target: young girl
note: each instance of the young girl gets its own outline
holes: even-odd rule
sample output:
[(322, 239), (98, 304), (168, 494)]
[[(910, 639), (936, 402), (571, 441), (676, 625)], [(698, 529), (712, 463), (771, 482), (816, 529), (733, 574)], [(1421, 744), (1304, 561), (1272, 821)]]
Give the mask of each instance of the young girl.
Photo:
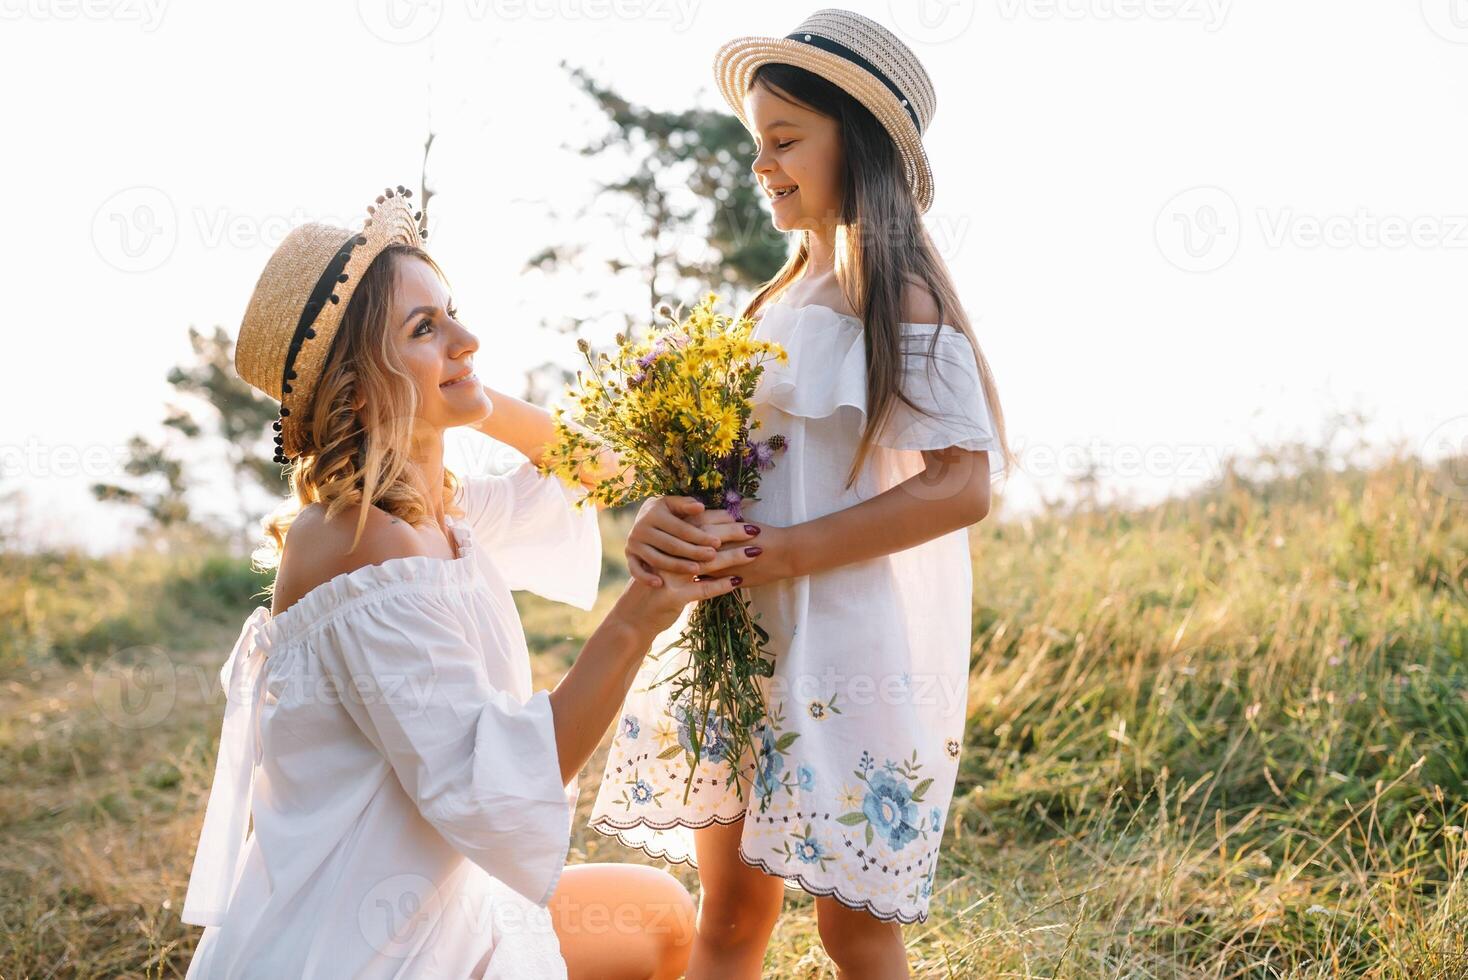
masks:
[[(990, 478), (1010, 457), (996, 390), (948, 274), (919, 219), (932, 199), (932, 179), (921, 141), (935, 101), (927, 75), (912, 53), (881, 26), (854, 14), (826, 9), (812, 16), (786, 39), (744, 38), (721, 49), (716, 71), (725, 96), (755, 137), (754, 175), (772, 200), (774, 226), (795, 236), (793, 256), (748, 305), (761, 337), (785, 346), (789, 365), (768, 364), (753, 400), (761, 438), (782, 434), (789, 448), (764, 475), (759, 499), (742, 512), (759, 541), (723, 547), (673, 497), (648, 506), (627, 547), (634, 574), (652, 584), (671, 571), (717, 573), (747, 549), (759, 557), (740, 570), (774, 659), (774, 675), (763, 685), (769, 717), (754, 735), (757, 759), (725, 759), (720, 719), (704, 722), (703, 760), (690, 772), (690, 712), (657, 684), (684, 663), (680, 649), (654, 659), (683, 627), (682, 619), (657, 639), (627, 700), (592, 817), (592, 826), (652, 855), (695, 864), (703, 887), (689, 977), (757, 977), (786, 885), (815, 894), (821, 939), (843, 978), (906, 975), (900, 926), (926, 919), (964, 732), (972, 601), (968, 527), (988, 514)], [(729, 785), (734, 761), (747, 773), (742, 800)]]
[[(417, 219), (402, 189), (387, 191), (359, 232), (312, 223), (291, 231), (267, 263), (247, 309), (235, 353), (243, 380), (281, 402), (276, 460), (290, 465), (292, 499), (270, 518), (263, 565), (276, 568), (272, 603), (251, 613), (220, 676), (228, 696), (217, 768), (181, 918), (205, 928), (188, 971), (189, 978), (286, 977), (676, 977), (687, 961), (692, 902), (674, 878), (652, 868), (603, 864), (564, 868), (579, 772), (602, 739), (654, 634), (673, 622), (686, 602), (732, 590), (739, 578), (671, 576), (663, 588), (629, 584), (554, 691), (531, 691), (527, 644), (509, 592), (520, 588), (589, 609), (597, 595), (601, 545), (594, 509), (573, 510), (574, 494), (533, 467), (554, 429), (545, 411), (484, 389), (472, 371), (480, 340), (461, 323), (439, 268), (422, 248)], [(532, 460), (508, 475), (459, 478), (443, 467), (444, 432), (453, 426), (472, 426), (524, 452)], [(743, 540), (742, 526), (705, 520), (715, 537)]]

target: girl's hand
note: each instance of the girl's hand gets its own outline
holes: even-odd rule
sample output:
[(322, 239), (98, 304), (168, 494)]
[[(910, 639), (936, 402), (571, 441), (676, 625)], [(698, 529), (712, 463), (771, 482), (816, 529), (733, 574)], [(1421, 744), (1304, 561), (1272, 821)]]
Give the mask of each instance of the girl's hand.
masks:
[(688, 603), (709, 599), (731, 592), (741, 584), (741, 577), (730, 576), (697, 580), (687, 575), (670, 574), (663, 577), (662, 586), (654, 587), (632, 580), (617, 601), (607, 619), (621, 621), (650, 643), (657, 635), (672, 626)]
[[(714, 561), (704, 563), (700, 576), (736, 574), (742, 578), (742, 587), (751, 588), (769, 584), (800, 574), (796, 560), (795, 529), (772, 525), (760, 525), (761, 532), (756, 545), (748, 546), (737, 543), (725, 546)], [(751, 547), (756, 551), (755, 556), (745, 556), (745, 549)]]
[(761, 545), (748, 543), (761, 533), (761, 527), (747, 522), (735, 522), (725, 509), (708, 510), (699, 500), (688, 497), (658, 497), (647, 501), (641, 508), (625, 548), (629, 572), (635, 581), (654, 588), (663, 585), (663, 574), (691, 576), (725, 574), (739, 567), (739, 575), (748, 578), (747, 570), (762, 553)]

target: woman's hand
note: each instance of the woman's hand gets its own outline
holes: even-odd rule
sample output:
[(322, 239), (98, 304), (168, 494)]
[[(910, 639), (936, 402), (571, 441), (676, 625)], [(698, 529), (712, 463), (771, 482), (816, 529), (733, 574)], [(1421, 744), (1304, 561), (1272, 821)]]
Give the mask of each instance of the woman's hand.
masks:
[(626, 624), (637, 635), (645, 637), (648, 641), (674, 624), (688, 603), (705, 600), (734, 591), (742, 582), (739, 576), (696, 579), (688, 575), (670, 574), (663, 577), (661, 586), (653, 587), (634, 580), (629, 583), (608, 617)]
[(710, 576), (727, 574), (734, 570), (747, 580), (764, 550), (763, 543), (748, 543), (763, 532), (760, 527), (751, 523), (734, 521), (725, 509), (709, 510), (698, 500), (688, 497), (656, 497), (644, 503), (628, 537), (625, 549), (629, 572), (636, 582), (655, 588), (663, 585), (663, 576)]

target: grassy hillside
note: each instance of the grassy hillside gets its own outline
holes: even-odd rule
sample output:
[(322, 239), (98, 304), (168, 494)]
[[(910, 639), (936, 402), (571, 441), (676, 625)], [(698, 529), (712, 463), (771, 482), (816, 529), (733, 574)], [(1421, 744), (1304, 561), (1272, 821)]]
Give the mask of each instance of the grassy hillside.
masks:
[[(1210, 977), (1455, 977), (1468, 975), (1468, 590), (1468, 505), (1412, 460), (1394, 460), (1363, 473), (1318, 465), (1263, 483), (1232, 473), (1208, 492), (1148, 509), (1083, 509), (974, 529), (975, 623), (967, 742), (929, 922), (906, 928), (915, 976)], [(0, 925), (0, 977), (182, 975), (197, 932), (177, 920), (212, 768), (222, 701), (215, 676), (258, 582), (234, 559), (139, 556), (96, 563), (60, 557), (6, 561), (0, 599)], [(624, 529), (608, 521), (608, 585), (591, 615), (526, 599), (521, 603), (541, 685), (552, 684), (620, 585), (616, 543)], [(835, 976), (817, 941), (811, 900), (790, 896), (766, 965), (771, 977)], [(125, 664), (154, 669), (157, 704), (121, 703), (115, 672)], [(574, 860), (643, 860), (582, 828), (573, 845)], [(584, 774), (582, 808), (590, 811), (602, 757)]]

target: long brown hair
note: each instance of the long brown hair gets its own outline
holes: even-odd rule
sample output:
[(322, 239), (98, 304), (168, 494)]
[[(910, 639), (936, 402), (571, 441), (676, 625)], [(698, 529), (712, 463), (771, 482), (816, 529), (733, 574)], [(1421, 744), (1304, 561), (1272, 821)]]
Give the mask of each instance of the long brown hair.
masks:
[[(261, 523), (267, 539), (253, 554), (254, 566), (261, 570), (278, 567), (288, 529), (306, 505), (323, 502), (328, 520), (348, 508), (365, 503), (376, 506), (415, 526), (429, 519), (430, 506), (409, 478), (411, 437), (418, 408), (418, 390), (397, 353), (388, 320), (399, 263), (411, 259), (426, 261), (443, 280), (444, 272), (424, 250), (415, 246), (394, 244), (384, 249), (366, 269), (348, 304), (319, 379), (303, 412), (307, 419), (305, 450), (289, 467), (290, 496)], [(445, 467), (442, 491), (445, 510), (455, 518), (463, 515), (452, 503), (460, 481)], [(351, 548), (355, 548), (367, 524), (368, 506), (360, 506)]]
[[(901, 390), (904, 351), (901, 329), (902, 291), (907, 284), (920, 285), (935, 299), (939, 321), (961, 331), (971, 344), (1006, 469), (1015, 461), (1007, 440), (1002, 409), (993, 376), (960, 302), (950, 274), (924, 226), (907, 182), (899, 151), (887, 131), (863, 105), (841, 88), (813, 73), (791, 65), (773, 63), (758, 68), (752, 81), (779, 96), (836, 119), (841, 140), (843, 188), (836, 254), (836, 276), (846, 300), (864, 323), (867, 364), (867, 419), (847, 483), (853, 484), (869, 453), (874, 438), (899, 400), (917, 410), (918, 406)], [(774, 300), (802, 275), (810, 259), (809, 231), (801, 231), (794, 251), (781, 269), (756, 292), (744, 311), (750, 317)], [(931, 358), (939, 338), (936, 330), (927, 353)]]

